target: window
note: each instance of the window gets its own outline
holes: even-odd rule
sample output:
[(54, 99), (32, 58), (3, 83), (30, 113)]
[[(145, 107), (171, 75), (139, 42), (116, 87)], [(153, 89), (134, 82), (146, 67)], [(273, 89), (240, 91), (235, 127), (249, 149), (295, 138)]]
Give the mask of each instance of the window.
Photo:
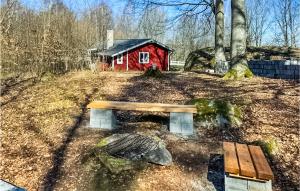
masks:
[(124, 55), (120, 54), (118, 55), (117, 56), (117, 64), (122, 64), (123, 62), (123, 56)]
[(144, 64), (145, 63), (149, 63), (149, 52), (139, 52), (139, 63)]

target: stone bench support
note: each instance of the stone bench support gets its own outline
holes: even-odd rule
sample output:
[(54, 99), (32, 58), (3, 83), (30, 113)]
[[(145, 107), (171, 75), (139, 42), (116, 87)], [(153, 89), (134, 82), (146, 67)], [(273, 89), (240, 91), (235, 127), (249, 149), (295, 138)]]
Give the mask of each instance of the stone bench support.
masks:
[(265, 182), (261, 181), (263, 182), (253, 180), (231, 177), (225, 174), (225, 191), (272, 191), (272, 181), (270, 180)]
[(99, 128), (111, 130), (114, 129), (115, 125), (115, 117), (112, 110), (110, 109), (91, 109), (90, 112), (90, 127), (95, 128)]
[[(192, 135), (193, 133), (193, 113), (187, 113), (171, 112), (170, 115), (170, 132), (185, 135)], [(93, 128), (98, 128), (111, 130), (115, 128), (115, 124), (116, 120), (112, 110), (108, 109), (91, 109), (90, 112), (90, 127)]]
[(170, 115), (170, 132), (175, 133), (181, 134), (184, 135), (192, 135), (193, 133), (193, 113), (187, 113), (171, 112)]
[(184, 135), (193, 135), (193, 114), (197, 113), (197, 109), (195, 105), (179, 105), (173, 104), (151, 103), (130, 102), (110, 101), (94, 101), (87, 105), (87, 108), (91, 109), (90, 116), (90, 127), (95, 128), (114, 129), (114, 125), (116, 120), (113, 114), (113, 110), (137, 111), (146, 112), (159, 112), (170, 113), (170, 130), (172, 133), (176, 133)]

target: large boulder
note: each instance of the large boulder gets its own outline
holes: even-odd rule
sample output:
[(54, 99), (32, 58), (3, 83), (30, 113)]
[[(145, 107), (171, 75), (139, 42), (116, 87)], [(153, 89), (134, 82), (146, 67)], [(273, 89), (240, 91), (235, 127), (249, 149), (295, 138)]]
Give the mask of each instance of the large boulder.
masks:
[(135, 168), (136, 164), (131, 161), (127, 159), (119, 158), (112, 156), (107, 153), (103, 152), (100, 152), (96, 153), (96, 155), (97, 157), (105, 167), (112, 173), (117, 174), (125, 170), (130, 170)]
[(219, 100), (214, 100), (202, 98), (197, 98), (199, 99), (194, 99), (187, 102), (187, 104), (192, 104), (196, 105), (197, 109), (197, 114), (195, 120), (201, 123), (202, 126), (217, 126), (221, 127), (230, 126), (239, 126), (242, 124), (241, 117), (241, 112), (240, 108), (236, 105), (231, 104), (229, 101)]
[(105, 138), (100, 141), (97, 145), (101, 150), (114, 157), (125, 159), (132, 161), (141, 160), (161, 165), (168, 165), (172, 164), (172, 157), (169, 151), (165, 147), (165, 145), (162, 140), (157, 137), (152, 137), (144, 135), (138, 134), (131, 134), (125, 133), (127, 134), (115, 134), (111, 136)]
[(213, 69), (215, 64), (215, 61), (213, 53), (214, 50), (210, 48), (203, 48), (205, 49), (201, 49), (191, 52), (188, 56), (185, 62), (184, 69), (184, 71), (189, 71), (194, 67), (198, 69)]

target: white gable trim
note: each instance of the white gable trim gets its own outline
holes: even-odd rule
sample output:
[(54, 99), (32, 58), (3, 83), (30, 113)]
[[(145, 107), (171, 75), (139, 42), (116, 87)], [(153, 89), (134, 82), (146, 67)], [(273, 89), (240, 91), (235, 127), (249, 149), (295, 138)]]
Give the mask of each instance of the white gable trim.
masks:
[(127, 56), (126, 60), (127, 64), (126, 62), (126, 69), (128, 72), (128, 50), (126, 56), (127, 54), (126, 58)]

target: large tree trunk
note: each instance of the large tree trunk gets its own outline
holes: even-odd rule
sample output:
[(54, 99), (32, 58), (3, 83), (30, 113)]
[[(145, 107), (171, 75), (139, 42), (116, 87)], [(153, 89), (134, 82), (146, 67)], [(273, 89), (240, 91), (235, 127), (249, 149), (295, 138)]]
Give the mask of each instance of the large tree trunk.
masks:
[(224, 40), (224, 7), (223, 0), (216, 0), (215, 15), (215, 57), (216, 63), (226, 61), (224, 51), (224, 44), (223, 46)]
[(231, 62), (230, 67), (232, 68), (225, 74), (224, 78), (227, 79), (241, 79), (245, 77), (252, 77), (252, 73), (249, 69), (247, 64), (246, 55), (246, 41), (247, 37), (246, 30), (246, 22), (245, 5), (245, 1), (243, 0), (232, 0), (231, 3), (231, 10), (232, 14), (231, 15), (232, 19), (231, 28), (231, 51), (230, 49)]

